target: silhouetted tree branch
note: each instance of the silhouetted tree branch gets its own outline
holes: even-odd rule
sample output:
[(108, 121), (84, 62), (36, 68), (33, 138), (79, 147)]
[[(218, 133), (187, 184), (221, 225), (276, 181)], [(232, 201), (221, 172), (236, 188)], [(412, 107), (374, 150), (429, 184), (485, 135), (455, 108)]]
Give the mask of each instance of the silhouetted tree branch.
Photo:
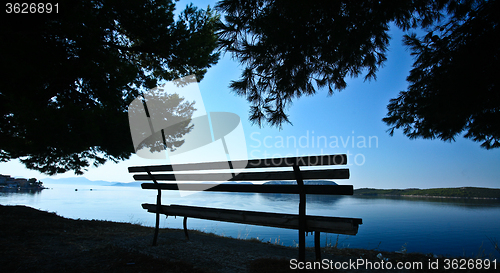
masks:
[(500, 67), (498, 63), (500, 54), (499, 36), (500, 8), (498, 1), (469, 1), (462, 5), (450, 6), (453, 14), (448, 21), (433, 28), (423, 37), (419, 38), (414, 34), (406, 35), (404, 41), (415, 57), (415, 63), (407, 79), (410, 84), (407, 91), (402, 91), (397, 98), (391, 100), (388, 106), (388, 115), (382, 120), (392, 127), (388, 130), (392, 136), (394, 129), (402, 129), (404, 134), (411, 138), (440, 139), (444, 141), (452, 141), (464, 131), (464, 137), (481, 143), (481, 147), (491, 149), (500, 147), (500, 96), (499, 83)]
[(62, 173), (71, 170), (80, 175), (90, 164), (97, 166), (109, 160), (116, 161), (126, 159), (134, 152), (128, 124), (127, 107), (140, 93), (154, 87), (162, 80), (171, 80), (193, 74), (201, 80), (209, 67), (217, 62), (219, 55), (216, 51), (219, 17), (210, 10), (199, 10), (192, 6), (187, 6), (178, 19), (174, 19), (174, 1), (164, 0), (131, 0), (125, 1), (105, 0), (93, 1), (60, 1), (59, 15), (35, 16), (8, 15), (0, 26), (0, 39), (2, 82), (0, 89), (0, 161), (6, 161), (18, 158), (29, 168), (48, 174)]
[(230, 86), (235, 93), (246, 98), (251, 103), (250, 120), (259, 125), (266, 123), (280, 128), (284, 122), (290, 122), (286, 112), (291, 103), (302, 96), (315, 94), (318, 89), (327, 88), (329, 94), (346, 88), (345, 78), (364, 75), (365, 80), (376, 79), (376, 73), (386, 60), (387, 47), (389, 43), (388, 29), (391, 23), (405, 31), (415, 28), (420, 28), (428, 33), (422, 38), (410, 33), (403, 40), (415, 57), (415, 62), (408, 78), (410, 88), (388, 104), (388, 116), (383, 119), (390, 127), (391, 136), (395, 129), (403, 129), (403, 133), (410, 137), (437, 138), (449, 141), (465, 130), (465, 137), (481, 142), (481, 146), (488, 149), (499, 147), (500, 128), (498, 80), (498, 51), (499, 47), (498, 20), (498, 1), (477, 0), (363, 1), (283, 1), (257, 0), (251, 1), (221, 0), (216, 8), (225, 13), (225, 21), (221, 36), (221, 46), (245, 66), (240, 79), (232, 82)]
[(259, 125), (266, 123), (279, 127), (285, 122), (290, 122), (285, 112), (294, 99), (314, 94), (318, 88), (328, 88), (329, 94), (346, 88), (345, 77), (356, 77), (365, 73), (365, 80), (376, 79), (376, 72), (386, 59), (386, 52), (389, 41), (389, 24), (392, 22), (404, 29), (423, 25), (427, 26), (441, 17), (442, 3), (430, 1), (266, 1), (250, 1), (224, 0), (219, 2), (217, 8), (225, 13), (225, 25), (221, 33), (221, 45), (245, 66), (241, 79), (232, 82), (230, 86), (238, 95), (245, 96), (251, 104), (250, 120)]

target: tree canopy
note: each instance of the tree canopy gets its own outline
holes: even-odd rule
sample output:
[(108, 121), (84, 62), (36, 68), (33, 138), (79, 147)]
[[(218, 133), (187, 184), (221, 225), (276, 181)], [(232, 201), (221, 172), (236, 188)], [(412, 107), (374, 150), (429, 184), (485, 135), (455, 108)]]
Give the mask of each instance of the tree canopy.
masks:
[[(61, 173), (71, 170), (80, 175), (91, 164), (97, 166), (109, 160), (116, 161), (126, 159), (134, 152), (127, 120), (127, 106), (141, 93), (163, 82), (194, 74), (200, 81), (206, 72), (219, 59), (218, 48), (229, 52), (244, 65), (241, 78), (230, 83), (231, 89), (251, 102), (250, 120), (259, 125), (266, 123), (279, 127), (289, 120), (286, 112), (291, 103), (302, 96), (315, 94), (318, 89), (326, 88), (329, 94), (346, 88), (346, 77), (364, 76), (366, 80), (376, 79), (376, 73), (386, 60), (390, 24), (407, 31), (418, 27), (428, 33), (421, 37), (410, 33), (403, 39), (416, 59), (408, 77), (409, 87), (389, 103), (387, 116), (382, 120), (390, 126), (389, 133), (399, 128), (409, 137), (438, 138), (449, 141), (465, 131), (465, 137), (481, 142), (481, 146), (488, 149), (500, 147), (500, 95), (498, 88), (499, 63), (498, 0), (368, 0), (364, 1), (242, 0), (220, 0), (216, 8), (226, 15), (223, 25), (212, 9), (200, 10), (190, 5), (175, 19), (173, 0), (60, 0), (57, 14), (4, 14), (0, 28), (0, 63), (2, 71), (2, 84), (0, 88), (0, 162), (19, 158), (28, 168), (49, 174)], [(179, 96), (167, 96), (170, 118), (188, 118), (194, 109)], [(192, 128), (186, 123), (170, 136), (166, 145), (172, 149), (182, 144), (181, 136)], [(144, 143), (145, 148), (157, 149), (154, 143)]]
[(481, 143), (481, 147), (491, 149), (500, 147), (500, 66), (499, 62), (500, 52), (500, 33), (499, 29), (500, 15), (500, 6), (498, 1), (477, 1), (466, 7), (460, 7), (451, 15), (449, 20), (430, 30), (425, 36), (420, 38), (413, 34), (405, 36), (404, 41), (415, 57), (415, 62), (407, 80), (410, 84), (407, 91), (402, 91), (397, 98), (391, 100), (388, 106), (388, 115), (382, 120), (391, 126), (390, 132), (391, 136), (395, 129), (403, 129), (403, 133), (411, 138), (421, 137), (430, 139), (437, 138), (449, 142), (465, 131), (465, 137)]
[(390, 127), (390, 132), (400, 128), (410, 137), (438, 138), (448, 141), (466, 129), (466, 136), (483, 143), (484, 148), (499, 148), (499, 93), (496, 86), (498, 71), (498, 15), (494, 7), (498, 5), (495, 1), (466, 0), (364, 1), (282, 1), (260, 0), (251, 1), (223, 0), (216, 7), (225, 14), (225, 24), (221, 33), (221, 45), (245, 66), (240, 79), (232, 82), (230, 86), (235, 93), (245, 97), (251, 103), (250, 120), (259, 125), (266, 123), (279, 127), (289, 121), (286, 111), (293, 100), (305, 95), (311, 95), (321, 88), (328, 88), (329, 94), (346, 88), (345, 78), (364, 75), (365, 80), (376, 79), (376, 73), (386, 59), (390, 23), (406, 31), (416, 27), (428, 32), (425, 37), (419, 38), (414, 34), (407, 35), (405, 41), (415, 58), (414, 68), (408, 78), (410, 88), (388, 104), (388, 116), (383, 119)]
[[(200, 10), (190, 5), (181, 13), (178, 19), (174, 18), (174, 2), (167, 0), (140, 0), (120, 1), (114, 0), (74, 1), (60, 1), (59, 14), (47, 16), (26, 16), (12, 14), (0, 26), (2, 81), (0, 88), (0, 161), (7, 161), (18, 157), (28, 168), (49, 174), (61, 173), (71, 170), (80, 175), (90, 164), (97, 166), (109, 160), (115, 161), (126, 159), (134, 152), (128, 124), (127, 107), (140, 93), (154, 87), (162, 80), (170, 80), (193, 74), (201, 80), (209, 67), (218, 61), (216, 29), (220, 19), (210, 10)], [(185, 107), (182, 98), (176, 97), (175, 105)]]

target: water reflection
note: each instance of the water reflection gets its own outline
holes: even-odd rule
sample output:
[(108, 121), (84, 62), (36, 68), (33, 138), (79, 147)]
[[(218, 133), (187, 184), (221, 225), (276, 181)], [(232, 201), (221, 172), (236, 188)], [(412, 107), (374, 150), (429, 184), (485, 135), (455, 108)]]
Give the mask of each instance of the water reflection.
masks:
[[(327, 205), (333, 205), (337, 203), (346, 196), (340, 196), (322, 195), (312, 194), (306, 196), (306, 200), (307, 204), (318, 204), (326, 206)], [(279, 194), (261, 193), (257, 194), (267, 201), (273, 201), (290, 202), (298, 204), (299, 202), (299, 194)]]
[(11, 196), (20, 195), (39, 195), (43, 189), (18, 189), (16, 188), (12, 189), (6, 188), (4, 188), (0, 190), (0, 196), (11, 197)]
[[(307, 204), (333, 205), (346, 198), (352, 198), (366, 200), (384, 200), (382, 199), (391, 200), (396, 200), (420, 203), (423, 202), (433, 205), (440, 206), (453, 206), (473, 209), (496, 208), (500, 208), (500, 200), (496, 199), (482, 199), (460, 198), (434, 198), (394, 196), (364, 196), (360, 195), (348, 196), (314, 195), (306, 195)], [(257, 195), (268, 201), (294, 202), (298, 204), (299, 200), (299, 196), (296, 194), (279, 194), (257, 193)]]

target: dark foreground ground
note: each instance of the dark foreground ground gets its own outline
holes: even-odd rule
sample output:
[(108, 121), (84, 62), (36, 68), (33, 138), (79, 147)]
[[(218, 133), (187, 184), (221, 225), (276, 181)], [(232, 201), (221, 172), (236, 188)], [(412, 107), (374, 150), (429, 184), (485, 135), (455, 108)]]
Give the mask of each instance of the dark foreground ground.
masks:
[[(251, 272), (262, 273), (297, 272), (289, 268), (298, 266), (289, 262), (297, 257), (297, 249), (275, 245), (254, 240), (241, 240), (221, 237), (190, 230), (190, 241), (185, 239), (182, 231), (166, 229), (160, 231), (158, 246), (150, 246), (153, 233), (152, 228), (132, 224), (103, 221), (75, 220), (63, 218), (53, 213), (46, 212), (23, 206), (0, 206), (0, 272), (187, 272)], [(435, 259), (432, 255), (391, 253), (372, 250), (348, 249), (339, 249), (330, 247), (322, 255), (331, 266), (322, 265), (323, 268), (342, 265), (349, 270), (307, 270), (307, 272), (330, 272), (334, 271), (361, 272), (475, 272), (479, 270), (444, 270), (445, 258)], [(382, 266), (381, 261), (377, 256), (380, 252), (396, 268), (398, 261), (408, 265), (421, 263), (422, 268), (411, 270), (367, 270), (365, 265), (358, 266), (358, 261), (373, 262), (372, 267)], [(429, 261), (438, 261), (440, 270), (428, 269)], [(314, 252), (308, 252), (307, 257), (313, 267)], [(480, 270), (480, 272), (497, 272), (491, 263), (490, 270)], [(481, 258), (495, 258), (486, 256)], [(384, 268), (388, 265), (385, 261)]]

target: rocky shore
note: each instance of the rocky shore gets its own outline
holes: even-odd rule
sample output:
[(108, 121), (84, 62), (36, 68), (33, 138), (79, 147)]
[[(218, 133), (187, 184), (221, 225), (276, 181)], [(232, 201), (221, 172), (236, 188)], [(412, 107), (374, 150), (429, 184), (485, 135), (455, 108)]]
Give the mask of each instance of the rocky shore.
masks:
[(24, 179), (26, 178), (16, 178), (12, 177), (9, 175), (4, 175), (0, 174), (0, 191), (12, 191), (25, 190), (29, 190), (33, 191), (45, 189), (44, 185), (43, 187), (43, 182), (39, 181), (38, 182), (36, 178)]

